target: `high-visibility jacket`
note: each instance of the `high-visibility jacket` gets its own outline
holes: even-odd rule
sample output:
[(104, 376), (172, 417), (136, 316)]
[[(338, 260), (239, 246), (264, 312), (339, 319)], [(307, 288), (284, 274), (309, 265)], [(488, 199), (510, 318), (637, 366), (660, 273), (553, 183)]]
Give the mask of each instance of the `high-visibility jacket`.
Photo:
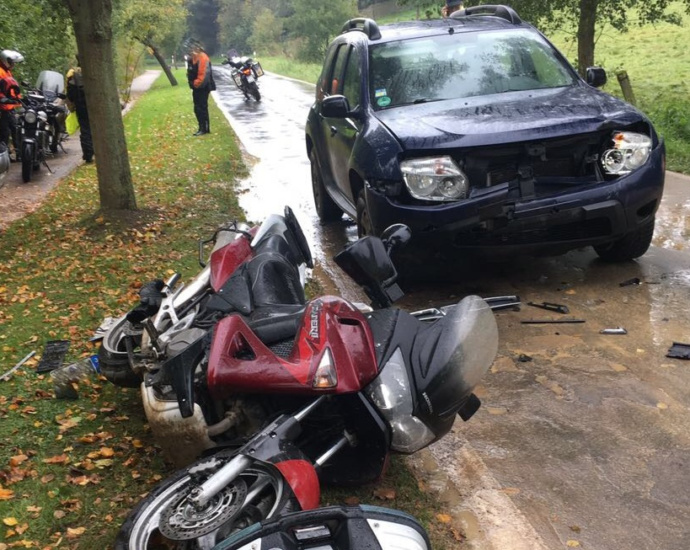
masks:
[[(0, 98), (4, 97), (14, 99), (20, 99), (21, 95), (19, 85), (12, 75), (10, 71), (0, 66)], [(0, 110), (5, 111), (10, 111), (21, 106), (19, 103), (12, 104), (0, 103)]]

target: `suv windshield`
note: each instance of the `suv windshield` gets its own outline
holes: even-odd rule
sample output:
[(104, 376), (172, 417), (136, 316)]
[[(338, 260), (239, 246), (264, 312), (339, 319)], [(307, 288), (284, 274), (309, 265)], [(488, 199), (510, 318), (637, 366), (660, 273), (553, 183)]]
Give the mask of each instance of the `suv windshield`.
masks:
[(537, 34), (527, 30), (464, 32), (385, 43), (370, 47), (370, 86), (371, 102), (375, 109), (421, 102), (462, 98), (507, 92), (571, 86), (575, 81), (573, 73), (557, 58), (552, 47)]

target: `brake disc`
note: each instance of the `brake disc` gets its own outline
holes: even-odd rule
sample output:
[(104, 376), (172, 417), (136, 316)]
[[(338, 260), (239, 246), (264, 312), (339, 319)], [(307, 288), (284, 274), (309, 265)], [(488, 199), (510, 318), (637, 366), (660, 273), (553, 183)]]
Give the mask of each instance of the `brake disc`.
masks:
[(202, 508), (198, 508), (192, 504), (188, 497), (190, 493), (187, 491), (173, 500), (162, 510), (159, 525), (160, 532), (170, 540), (188, 540), (198, 538), (214, 531), (229, 521), (239, 513), (247, 495), (247, 484), (241, 477), (237, 477), (231, 484), (225, 487)]

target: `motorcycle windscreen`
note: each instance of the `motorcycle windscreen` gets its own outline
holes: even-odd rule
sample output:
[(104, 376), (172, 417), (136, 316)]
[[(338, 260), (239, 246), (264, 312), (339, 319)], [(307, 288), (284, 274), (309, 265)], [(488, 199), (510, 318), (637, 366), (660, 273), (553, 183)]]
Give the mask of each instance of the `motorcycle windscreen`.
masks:
[(498, 350), (498, 330), (494, 315), (486, 302), (478, 296), (468, 296), (451, 309), (447, 315), (420, 332), (411, 350), (411, 359), (416, 386), (418, 409), (416, 413), (422, 420), (449, 419), (459, 412), (492, 364)]
[(55, 95), (59, 93), (64, 93), (65, 87), (63, 74), (54, 71), (46, 70), (40, 72), (36, 82), (36, 89), (41, 90), (44, 94), (49, 93)]

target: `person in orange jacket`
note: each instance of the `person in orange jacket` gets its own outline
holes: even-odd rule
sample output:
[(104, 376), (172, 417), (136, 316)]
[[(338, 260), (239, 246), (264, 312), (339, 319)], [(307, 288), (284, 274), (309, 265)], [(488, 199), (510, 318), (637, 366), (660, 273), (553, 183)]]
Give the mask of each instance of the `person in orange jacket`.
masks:
[[(11, 71), (15, 64), (25, 61), (23, 55), (13, 50), (2, 50), (0, 53), (0, 141), (7, 146), (9, 145), (10, 136), (14, 136), (14, 119), (11, 112), (15, 109), (21, 106), (20, 100), (21, 96), (19, 85), (13, 76)], [(17, 143), (14, 143), (16, 158)]]
[(194, 41), (191, 45), (191, 57), (187, 74), (189, 84), (192, 89), (192, 93), (194, 105), (194, 110), (199, 126), (197, 132), (192, 135), (198, 136), (210, 133), (210, 123), (208, 109), (208, 97), (211, 91), (215, 90), (215, 83), (213, 77), (212, 68), (210, 60), (200, 43)]

